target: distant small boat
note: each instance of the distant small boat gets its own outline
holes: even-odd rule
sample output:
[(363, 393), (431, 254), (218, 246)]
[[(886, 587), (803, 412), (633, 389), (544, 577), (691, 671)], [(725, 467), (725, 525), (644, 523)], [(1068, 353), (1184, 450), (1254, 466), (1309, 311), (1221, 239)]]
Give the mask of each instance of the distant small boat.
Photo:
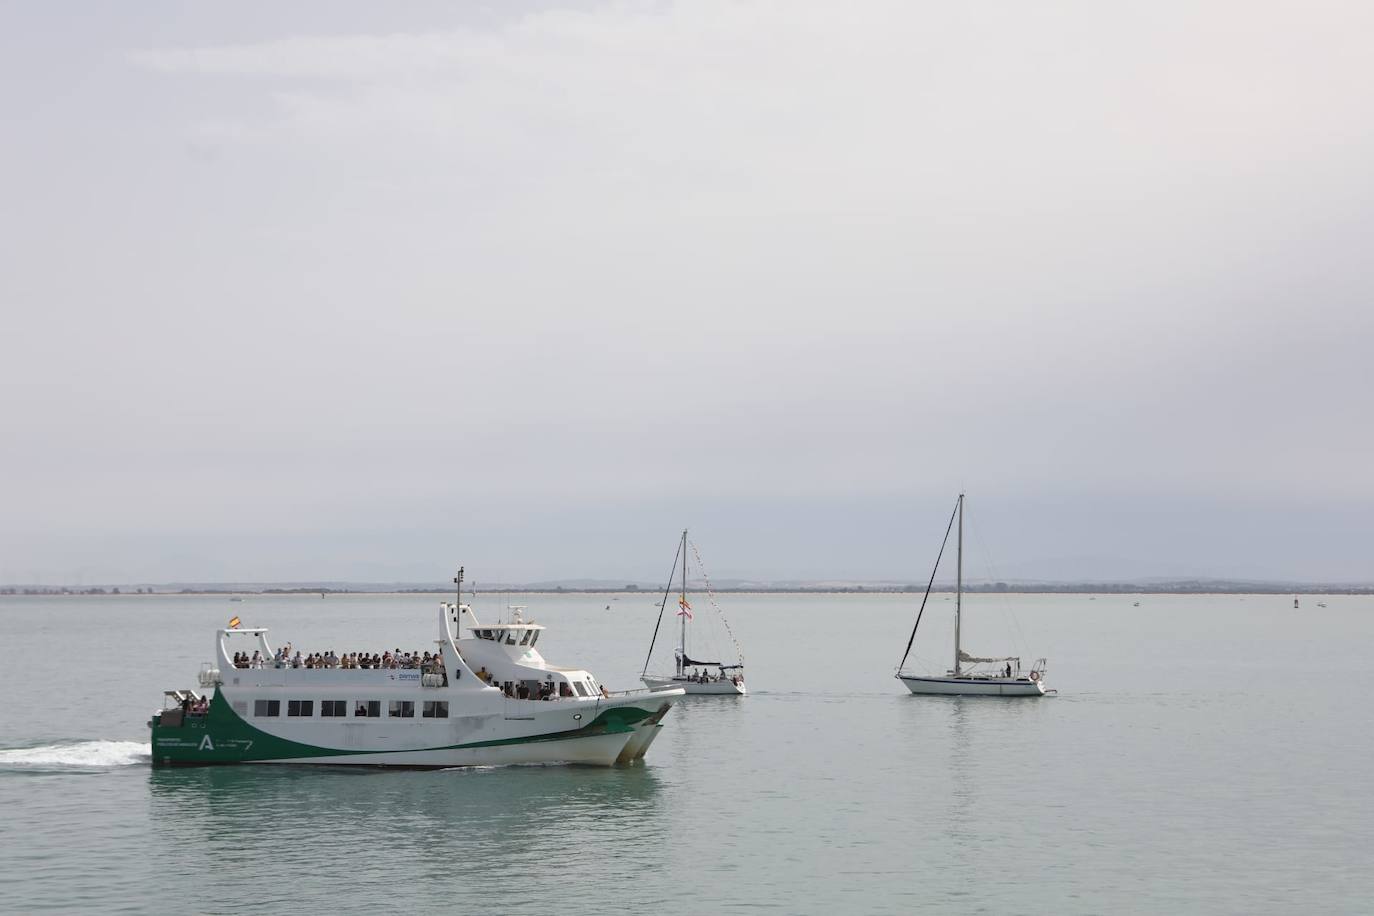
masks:
[(1133, 604), (1133, 607), (1138, 607), (1140, 606), (1140, 602), (1136, 600)]
[(1326, 603), (1322, 602), (1318, 602), (1317, 606), (1320, 608), (1325, 608), (1327, 607)]
[(1298, 610), (1299, 607), (1299, 600), (1297, 596), (1294, 596), (1293, 603), (1293, 607)]
[(231, 597), (229, 600), (232, 602), (241, 602), (243, 599), (240, 597)]

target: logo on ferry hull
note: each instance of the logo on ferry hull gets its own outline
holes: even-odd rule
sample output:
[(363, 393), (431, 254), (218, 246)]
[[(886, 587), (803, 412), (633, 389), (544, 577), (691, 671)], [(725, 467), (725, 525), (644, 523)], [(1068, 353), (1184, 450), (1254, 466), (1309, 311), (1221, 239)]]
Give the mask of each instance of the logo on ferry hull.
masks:
[(211, 751), (215, 750), (214, 746), (209, 735), (207, 733), (200, 743), (198, 750), (202, 751), (207, 750)]

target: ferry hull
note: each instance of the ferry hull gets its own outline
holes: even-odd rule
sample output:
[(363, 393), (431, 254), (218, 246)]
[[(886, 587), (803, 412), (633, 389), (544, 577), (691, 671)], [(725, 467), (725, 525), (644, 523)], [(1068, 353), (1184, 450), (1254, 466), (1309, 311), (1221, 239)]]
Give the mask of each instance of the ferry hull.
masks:
[(716, 695), (739, 696), (747, 695), (747, 689), (744, 683), (736, 684), (730, 681), (695, 682), (689, 679), (679, 679), (672, 677), (661, 677), (645, 676), (640, 679), (651, 689), (680, 688), (688, 695)]
[[(432, 725), (429, 732), (413, 732), (404, 741), (422, 746), (404, 747), (396, 738), (359, 736), (340, 742), (312, 743), (312, 733), (300, 728), (291, 735), (270, 733), (239, 716), (220, 692), (215, 693), (206, 716), (168, 717), (179, 724), (162, 725), (160, 714), (151, 720), (151, 752), (153, 765), (192, 766), (267, 763), (423, 768), (533, 764), (575, 764), (608, 766), (642, 759), (675, 697), (682, 695), (675, 691), (665, 694), (648, 693), (638, 700), (611, 705), (598, 702), (552, 709), (549, 703), (530, 703), (529, 716), (478, 716)], [(450, 737), (464, 731), (474, 740), (423, 747), (446, 728)], [(359, 746), (340, 747), (343, 742)]]
[(1019, 697), (1042, 697), (1046, 691), (1042, 681), (1025, 678), (963, 678), (898, 675), (898, 677), (913, 695), (970, 696)]

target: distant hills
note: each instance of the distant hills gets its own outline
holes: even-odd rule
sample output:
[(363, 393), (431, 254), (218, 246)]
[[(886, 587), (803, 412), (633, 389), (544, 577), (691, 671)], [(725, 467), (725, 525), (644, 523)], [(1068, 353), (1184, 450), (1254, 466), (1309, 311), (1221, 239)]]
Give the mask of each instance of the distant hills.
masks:
[[(970, 592), (1120, 594), (1374, 594), (1374, 583), (1287, 582), (1196, 578), (1179, 579), (1157, 578), (1128, 582), (1114, 581), (1061, 582), (1025, 580), (989, 581), (966, 581), (963, 588)], [(0, 586), (0, 595), (257, 594), (403, 593), (452, 594), (453, 584), (440, 582), (360, 582), (303, 580), (298, 582), (251, 582), (207, 583), (193, 582), (73, 585), (68, 586), (21, 584)], [(743, 579), (713, 580), (714, 592), (815, 593), (908, 593), (925, 591), (922, 583), (890, 581), (810, 580), (767, 581)], [(476, 593), (662, 593), (663, 584), (620, 580), (586, 578), (503, 584), (477, 584)], [(953, 592), (954, 582), (937, 581), (935, 591)], [(705, 591), (705, 582), (689, 581), (689, 591)], [(465, 595), (474, 591), (465, 586)]]

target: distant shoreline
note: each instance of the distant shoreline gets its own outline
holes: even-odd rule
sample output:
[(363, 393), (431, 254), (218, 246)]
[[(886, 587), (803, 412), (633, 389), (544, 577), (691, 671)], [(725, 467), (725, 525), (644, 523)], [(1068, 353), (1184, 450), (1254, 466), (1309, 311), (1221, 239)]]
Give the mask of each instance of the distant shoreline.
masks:
[[(965, 594), (1127, 596), (1173, 595), (1300, 596), (1374, 595), (1374, 586), (1305, 585), (1301, 586), (1210, 585), (1182, 583), (1170, 586), (1101, 584), (965, 586)], [(440, 597), (453, 595), (453, 589), (427, 588), (343, 588), (337, 587), (239, 588), (225, 587), (177, 588), (173, 586), (47, 587), (0, 587), (0, 597), (154, 597), (183, 596), (266, 597), (356, 596), (361, 595), (386, 596), (430, 595)], [(818, 587), (724, 587), (711, 590), (717, 595), (923, 595), (925, 588), (848, 586)], [(645, 588), (626, 589), (540, 586), (479, 589), (475, 596), (506, 595), (588, 595), (660, 599), (664, 591)], [(953, 595), (953, 587), (939, 586), (931, 594)], [(693, 586), (690, 590), (702, 594), (706, 589)]]

